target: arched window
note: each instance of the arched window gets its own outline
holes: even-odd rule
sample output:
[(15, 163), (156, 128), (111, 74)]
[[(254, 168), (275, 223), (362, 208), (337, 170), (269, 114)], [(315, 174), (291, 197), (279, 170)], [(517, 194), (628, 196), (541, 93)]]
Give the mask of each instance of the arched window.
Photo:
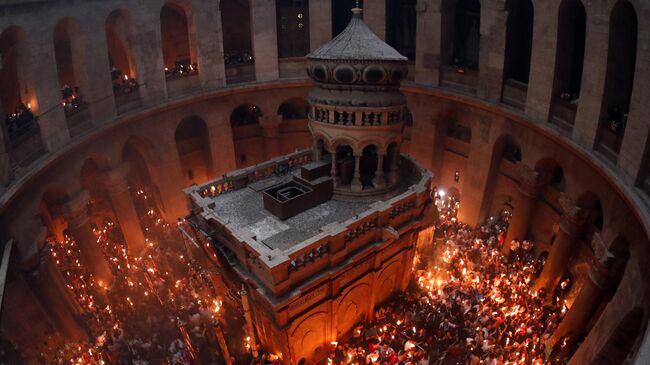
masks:
[(307, 119), (309, 111), (309, 104), (306, 99), (300, 98), (295, 98), (286, 101), (282, 104), (280, 106), (278, 110), (278, 114), (282, 115), (283, 120), (292, 120)]
[(309, 52), (310, 46), (309, 23), (309, 0), (277, 0), (276, 3), (277, 40), (278, 44), (278, 58), (299, 57), (303, 57)]
[(580, 0), (563, 0), (559, 7), (555, 67), (550, 122), (566, 130), (571, 130), (574, 124), (578, 101), (580, 96), (585, 46), (586, 18), (585, 8)]
[(226, 70), (226, 79), (228, 84), (255, 81), (255, 70), (252, 46), (252, 42), (250, 12), (249, 0), (230, 0), (228, 1), (220, 1), (223, 37), (224, 59)]
[(196, 74), (197, 70), (196, 59), (196, 36), (193, 23), (191, 9), (187, 6), (182, 6), (173, 2), (167, 2), (161, 9), (160, 17), (162, 48), (166, 79), (171, 80)]
[(69, 131), (72, 136), (80, 133), (88, 124), (90, 117), (87, 111), (87, 106), (82, 95), (88, 86), (85, 83), (86, 78), (79, 75), (85, 72), (83, 62), (83, 56), (79, 36), (79, 30), (77, 22), (74, 19), (66, 17), (58, 22), (54, 30), (53, 40), (57, 70), (61, 92), (62, 104), (66, 117)]
[(614, 6), (610, 18), (608, 52), (607, 69), (597, 141), (597, 149), (611, 160), (615, 160), (620, 149), (626, 126), (632, 94), (636, 62), (636, 55), (638, 31), (636, 11), (628, 0), (618, 0)]
[(388, 0), (387, 5), (386, 17), (387, 25), (387, 43), (410, 60), (415, 60), (416, 38), (416, 10), (417, 0)]

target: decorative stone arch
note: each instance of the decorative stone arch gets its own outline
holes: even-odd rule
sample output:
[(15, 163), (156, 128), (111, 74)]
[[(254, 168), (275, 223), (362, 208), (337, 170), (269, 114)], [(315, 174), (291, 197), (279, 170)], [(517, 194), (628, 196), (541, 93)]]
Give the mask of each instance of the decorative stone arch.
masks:
[(479, 63), (480, 14), (481, 12), (481, 6), (479, 0), (443, 0), (441, 6), (442, 19), (441, 46), (441, 65), (452, 65), (465, 68), (474, 69), (478, 69)]
[(213, 162), (211, 152), (209, 132), (207, 125), (204, 120), (194, 115), (183, 118), (178, 124), (175, 129), (174, 139), (180, 163), (185, 179), (185, 186), (202, 183), (209, 179), (212, 171)]
[(164, 209), (164, 201), (158, 187), (161, 182), (156, 179), (161, 176), (161, 172), (157, 171), (159, 164), (159, 156), (153, 144), (147, 139), (137, 135), (131, 135), (123, 145), (121, 153), (121, 162), (127, 164), (126, 178), (130, 185), (136, 188), (142, 188), (150, 191), (158, 207)]
[(368, 146), (373, 145), (376, 147), (378, 153), (385, 155), (386, 153), (387, 145), (385, 140), (379, 137), (370, 136), (364, 138), (357, 142), (359, 151), (361, 151)]
[(289, 342), (294, 345), (292, 354), (295, 359), (309, 359), (313, 358), (315, 350), (323, 346), (327, 343), (327, 329), (330, 316), (328, 312), (324, 311), (317, 311), (302, 319), (297, 323), (292, 324), (292, 329), (289, 333), (292, 340)]
[(277, 109), (277, 114), (282, 116), (283, 120), (304, 120), (308, 119), (309, 112), (310, 108), (310, 103), (304, 98), (300, 97), (296, 97), (285, 100), (281, 103)]
[(533, 25), (534, 19), (534, 5), (532, 0), (506, 0), (504, 9), (507, 13), (505, 54), (504, 61), (504, 82), (510, 79), (523, 84), (528, 84), (530, 71), (532, 48)]
[(250, 103), (245, 103), (239, 105), (231, 111), (229, 120), (232, 128), (235, 128), (247, 125), (255, 124), (259, 124), (259, 120), (263, 115), (262, 109), (258, 106), (254, 104)]
[(83, 62), (83, 55), (80, 42), (80, 31), (78, 21), (73, 17), (67, 16), (60, 19), (56, 24), (53, 30), (53, 39), (58, 78), (61, 89), (65, 84), (73, 88), (80, 87), (80, 92), (87, 90), (87, 80), (85, 76), (86, 72)]
[(352, 148), (353, 152), (355, 155), (359, 155), (361, 151), (359, 148), (358, 141), (354, 140), (351, 138), (344, 136), (338, 136), (333, 139), (332, 139), (330, 143), (331, 147), (335, 150), (342, 146), (346, 145)]
[(223, 38), (223, 45), (227, 82), (229, 84), (240, 82), (255, 81), (255, 60), (253, 56), (250, 0), (221, 0), (220, 4)]
[(344, 291), (337, 301), (337, 312), (335, 316), (337, 323), (336, 327), (338, 332), (343, 335), (349, 332), (357, 322), (363, 319), (367, 314), (367, 301), (370, 296), (371, 289), (369, 284), (365, 283), (357, 283), (346, 289)]
[(389, 263), (383, 267), (379, 274), (375, 283), (375, 291), (376, 289), (375, 299), (376, 303), (380, 303), (384, 301), (389, 298), (390, 294), (396, 289), (395, 284), (400, 282), (392, 279), (398, 277), (399, 272), (401, 269), (401, 262), (398, 260), (394, 260)]

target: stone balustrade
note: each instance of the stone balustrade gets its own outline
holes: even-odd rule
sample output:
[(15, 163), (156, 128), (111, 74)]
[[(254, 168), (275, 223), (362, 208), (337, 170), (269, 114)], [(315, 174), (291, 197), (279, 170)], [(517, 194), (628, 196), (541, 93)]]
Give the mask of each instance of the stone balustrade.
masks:
[(331, 107), (323, 105), (317, 105), (312, 108), (310, 115), (311, 120), (324, 123), (348, 126), (378, 126), (396, 124), (403, 122), (403, 106), (399, 106), (382, 108), (343, 108), (339, 106), (335, 107)]

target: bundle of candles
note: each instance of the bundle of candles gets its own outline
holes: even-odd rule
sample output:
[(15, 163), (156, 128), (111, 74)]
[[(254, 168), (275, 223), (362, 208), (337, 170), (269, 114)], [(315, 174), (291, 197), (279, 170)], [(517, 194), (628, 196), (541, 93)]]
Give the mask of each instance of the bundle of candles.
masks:
[(79, 247), (73, 237), (67, 236), (63, 242), (49, 242), (50, 254), (62, 274), (63, 278), (83, 313), (83, 322), (90, 340), (80, 343), (67, 343), (58, 347), (29, 349), (39, 354), (33, 356), (39, 363), (58, 364), (140, 364), (189, 364), (195, 360), (210, 363), (222, 361), (214, 335), (214, 321), (222, 317), (227, 309), (224, 302), (215, 290), (215, 274), (197, 262), (191, 262), (179, 233), (164, 220), (148, 195), (142, 190), (135, 190), (136, 207), (140, 214), (147, 241), (146, 251), (139, 257), (130, 256), (118, 224), (108, 219), (104, 220), (102, 226), (94, 229), (98, 244), (110, 266), (114, 279), (112, 283), (98, 282), (80, 259)]
[[(535, 261), (532, 254), (518, 254), (506, 259), (500, 252), (508, 214), (489, 220), (486, 225), (473, 229), (457, 221), (454, 212), (440, 211), (444, 216), (438, 228), (445, 227), (443, 240), (437, 243), (433, 257), (419, 257), (414, 262), (414, 280), (407, 291), (399, 294), (387, 305), (377, 309), (374, 322), (360, 323), (350, 340), (344, 343), (333, 342), (328, 359), (329, 364), (394, 364), (398, 362), (414, 364), (460, 364), (517, 365), (566, 364), (577, 346), (576, 339), (564, 338), (552, 348), (547, 348), (550, 338), (568, 310), (565, 300), (546, 298), (546, 293), (532, 289), (536, 274)], [(448, 208), (449, 200), (439, 200), (439, 207)], [(451, 209), (457, 208), (456, 202), (451, 202)]]

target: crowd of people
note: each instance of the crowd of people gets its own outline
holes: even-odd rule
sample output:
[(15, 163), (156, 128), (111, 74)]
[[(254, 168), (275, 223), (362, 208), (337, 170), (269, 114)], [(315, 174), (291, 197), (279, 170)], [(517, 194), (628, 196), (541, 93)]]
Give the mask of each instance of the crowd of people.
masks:
[(63, 108), (66, 115), (70, 115), (81, 109), (85, 105), (84, 101), (79, 92), (79, 88), (74, 86), (74, 88), (67, 84), (66, 84), (61, 88), (62, 104)]
[(129, 76), (125, 74), (119, 69), (113, 66), (110, 72), (114, 95), (118, 96), (130, 94), (138, 89), (138, 84), (135, 78)]
[(165, 76), (167, 80), (187, 76), (189, 76), (199, 71), (197, 65), (188, 60), (183, 61), (176, 61), (173, 67), (165, 67)]
[[(577, 339), (563, 338), (549, 349), (549, 340), (568, 309), (562, 299), (568, 284), (566, 277), (552, 297), (542, 290), (533, 291), (533, 284), (540, 272), (544, 259), (537, 259), (534, 244), (530, 241), (505, 243), (504, 238), (507, 227), (507, 213), (499, 219), (490, 219), (487, 224), (474, 229), (458, 221), (455, 216), (459, 204), (451, 196), (441, 209), (441, 221), (438, 225), (433, 249), (434, 255), (428, 257), (418, 254), (414, 263), (414, 279), (407, 291), (398, 294), (390, 303), (377, 309), (373, 321), (359, 324), (350, 340), (345, 343), (333, 343), (328, 360), (330, 364), (402, 364), (407, 365), (444, 364), (497, 365), (534, 364), (566, 364), (577, 346)], [(501, 255), (503, 244), (508, 244), (509, 254)]]
[[(163, 364), (188, 365), (197, 359), (203, 364), (223, 364), (223, 358), (215, 336), (215, 321), (226, 316), (234, 321), (244, 318), (236, 298), (224, 298), (228, 288), (219, 287), (218, 274), (190, 257), (184, 240), (177, 229), (163, 220), (156, 208), (151, 205), (144, 191), (138, 189), (135, 198), (147, 236), (147, 249), (139, 258), (130, 255), (119, 225), (106, 218), (101, 226), (94, 229), (99, 247), (108, 261), (115, 278), (113, 284), (97, 282), (81, 259), (77, 242), (69, 235), (61, 242), (50, 241), (49, 246), (50, 254), (59, 268), (67, 285), (83, 310), (83, 324), (88, 335), (88, 341), (41, 349), (37, 359), (40, 364), (122, 364), (153, 365)], [(227, 306), (225, 300), (231, 300)]]

